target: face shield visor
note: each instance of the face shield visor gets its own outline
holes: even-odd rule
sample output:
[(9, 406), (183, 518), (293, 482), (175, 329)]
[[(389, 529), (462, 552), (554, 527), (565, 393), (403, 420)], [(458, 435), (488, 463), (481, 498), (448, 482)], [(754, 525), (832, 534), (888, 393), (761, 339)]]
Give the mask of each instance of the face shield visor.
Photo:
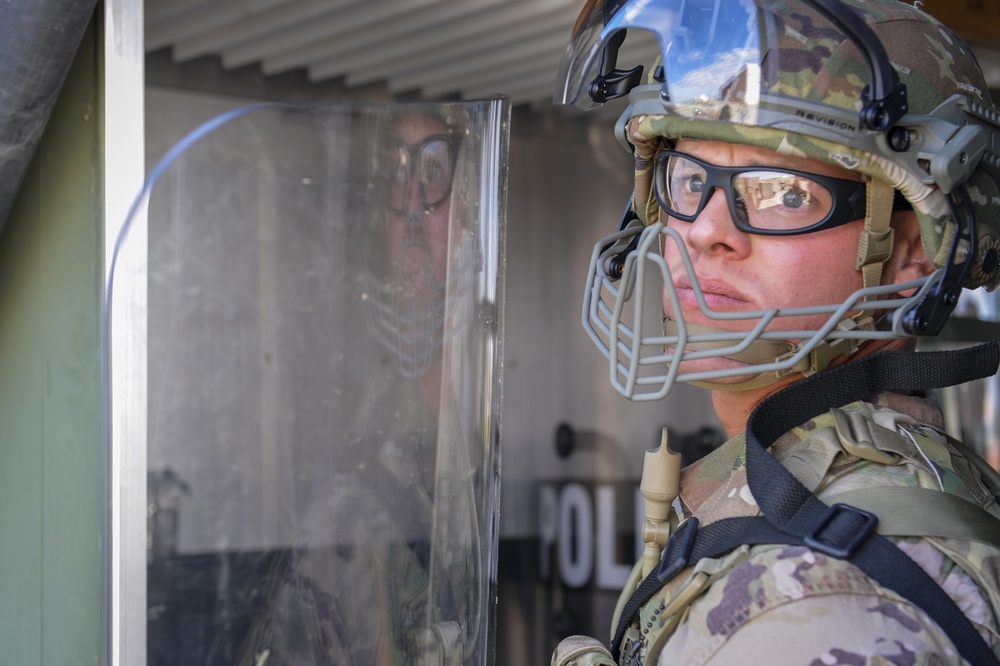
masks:
[[(614, 3), (591, 0), (579, 17), (563, 59), (557, 81), (555, 103), (589, 108), (625, 94), (638, 85), (640, 73), (616, 69), (617, 56), (628, 30), (650, 31), (657, 39), (661, 64), (652, 76), (660, 85), (657, 106), (648, 112), (747, 125), (773, 126), (789, 117), (801, 119), (802, 100), (822, 106), (820, 117), (804, 118), (804, 126), (822, 130), (824, 124), (840, 130), (885, 129), (899, 119), (906, 111), (905, 93), (879, 39), (858, 15), (830, 0), (634, 0)], [(832, 56), (845, 59), (844, 74), (851, 89), (844, 90), (843, 81), (825, 81), (818, 60)]]

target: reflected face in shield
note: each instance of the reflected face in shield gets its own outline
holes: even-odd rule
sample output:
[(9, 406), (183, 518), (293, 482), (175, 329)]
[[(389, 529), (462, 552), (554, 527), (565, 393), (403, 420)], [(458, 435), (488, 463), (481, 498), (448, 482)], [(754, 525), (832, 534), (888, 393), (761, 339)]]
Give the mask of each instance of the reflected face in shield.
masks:
[(396, 355), (397, 368), (404, 377), (418, 377), (426, 373), (442, 343), (449, 253), (449, 228), (452, 215), (452, 187), (459, 141), (443, 118), (432, 115), (410, 114), (397, 117), (389, 127), (379, 165), (379, 180), (383, 185), (381, 199), (385, 202), (384, 223), (384, 246), (379, 249), (381, 267), (374, 293), (375, 331), (382, 343)]
[(450, 198), (454, 163), (454, 140), (448, 136), (446, 124), (438, 118), (422, 116), (407, 116), (397, 120), (392, 129), (388, 160), (389, 193), (388, 250), (391, 269), (396, 276), (402, 278), (400, 303), (430, 304), (435, 298), (437, 290), (443, 290), (446, 276), (448, 235), (451, 206)]

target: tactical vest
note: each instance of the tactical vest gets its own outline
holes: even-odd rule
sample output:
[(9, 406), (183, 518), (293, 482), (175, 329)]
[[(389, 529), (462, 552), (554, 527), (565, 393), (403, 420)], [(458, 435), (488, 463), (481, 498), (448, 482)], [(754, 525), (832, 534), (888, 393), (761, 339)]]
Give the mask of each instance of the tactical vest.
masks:
[[(871, 404), (857, 402), (833, 408), (792, 429), (774, 447), (784, 467), (809, 494), (830, 505), (839, 504), (872, 516), (870, 523), (880, 536), (897, 538), (920, 537), (928, 539), (975, 581), (981, 581), (978, 563), (1000, 552), (1000, 476), (976, 455), (945, 434), (904, 415), (883, 409), (874, 412)], [(675, 554), (680, 550), (692, 551), (692, 544), (684, 544), (683, 533), (700, 531), (697, 518), (680, 522), (663, 557), (662, 572), (672, 555), (675, 569), (683, 565), (681, 573), (672, 572), (666, 585), (658, 586), (656, 580), (642, 581), (637, 563), (621, 596), (612, 625), (612, 647), (621, 649), (619, 663), (598, 640), (574, 636), (560, 643), (551, 663), (560, 666), (580, 665), (655, 664), (664, 645), (684, 621), (691, 604), (745, 560), (790, 542), (765, 543), (766, 537), (755, 537), (754, 544), (739, 544), (716, 556), (693, 559)], [(722, 478), (728, 478), (734, 493), (745, 484), (745, 435), (735, 437), (704, 461)], [(760, 516), (755, 502), (728, 502), (725, 513), (709, 520), (705, 527), (725, 519)], [(1000, 618), (1000, 589), (983, 589), (995, 618)], [(940, 539), (959, 539), (969, 547), (953, 549)], [(997, 659), (979, 647), (978, 664)], [(927, 604), (916, 602), (917, 607), (940, 606), (938, 599)], [(956, 645), (965, 639), (948, 634)], [(906, 476), (893, 471), (908, 467)], [(694, 528), (683, 529), (690, 520)]]

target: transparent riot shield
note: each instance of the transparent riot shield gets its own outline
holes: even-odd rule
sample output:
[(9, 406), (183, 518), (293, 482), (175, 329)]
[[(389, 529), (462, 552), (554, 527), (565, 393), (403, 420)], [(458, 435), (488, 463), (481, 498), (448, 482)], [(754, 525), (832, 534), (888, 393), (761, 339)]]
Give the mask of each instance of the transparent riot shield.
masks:
[[(145, 403), (145, 442), (123, 441), (122, 448), (145, 446), (145, 479), (129, 478), (128, 464), (122, 464), (122, 484), (141, 499), (123, 492), (123, 514), (138, 501), (146, 506), (146, 543), (124, 534), (118, 547), (124, 568), (144, 557), (145, 584), (123, 584), (122, 595), (145, 598), (145, 651), (147, 664), (488, 664), (492, 659), (499, 470), (498, 449), (505, 186), (508, 101), (497, 99), (477, 103), (251, 107), (215, 120), (180, 143), (157, 168), (116, 249), (116, 257), (144, 255), (146, 380), (128, 389)], [(117, 262), (112, 270), (109, 304), (126, 285)], [(109, 322), (111, 357), (118, 341)]]

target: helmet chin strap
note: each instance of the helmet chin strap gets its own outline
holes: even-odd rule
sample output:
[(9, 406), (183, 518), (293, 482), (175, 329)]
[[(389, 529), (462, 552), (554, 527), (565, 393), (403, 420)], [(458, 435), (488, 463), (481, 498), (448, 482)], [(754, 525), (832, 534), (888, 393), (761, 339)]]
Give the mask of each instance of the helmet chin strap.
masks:
[[(859, 238), (856, 267), (862, 274), (864, 288), (880, 286), (884, 264), (892, 254), (894, 235), (890, 224), (895, 190), (889, 185), (877, 180), (869, 180), (866, 189), (867, 204), (864, 226)], [(760, 373), (738, 383), (722, 383), (711, 381), (690, 381), (692, 385), (716, 391), (744, 391), (765, 387), (797, 373), (808, 376), (826, 369), (837, 357), (855, 354), (867, 340), (861, 339), (824, 340), (815, 346), (807, 357), (794, 367), (779, 371)], [(724, 358), (752, 365), (763, 365), (781, 361), (797, 353), (801, 348), (800, 344), (789, 341), (758, 340), (742, 352)], [(837, 330), (875, 330), (876, 324), (871, 310), (865, 310), (838, 323)], [(731, 333), (725, 329), (696, 324), (686, 324), (688, 334)], [(688, 343), (687, 347), (694, 351), (715, 349), (731, 345), (730, 341)], [(664, 318), (664, 333), (668, 336), (676, 336), (680, 330), (677, 322)]]
[[(869, 179), (866, 185), (866, 214), (863, 230), (860, 234), (855, 267), (863, 274), (863, 288), (880, 287), (884, 264), (892, 254), (894, 242), (894, 234), (891, 224), (892, 209), (895, 192), (893, 187), (881, 181)], [(864, 316), (857, 321), (861, 330), (874, 330), (873, 311), (866, 311)], [(871, 300), (873, 296), (866, 296), (865, 300)]]
[[(855, 339), (838, 339), (830, 341), (824, 341), (815, 346), (805, 358), (794, 366), (778, 371), (759, 373), (741, 382), (727, 383), (704, 380), (688, 381), (692, 385), (716, 391), (740, 391), (756, 389), (773, 384), (787, 377), (797, 374), (808, 376), (827, 368), (836, 357), (854, 354), (866, 340)], [(744, 351), (723, 357), (752, 366), (768, 364), (782, 361), (794, 355), (801, 349), (801, 345), (790, 341), (779, 341), (756, 339)], [(685, 324), (689, 335), (733, 332), (722, 328), (697, 324)], [(688, 342), (685, 348), (694, 351), (710, 350), (732, 345), (727, 341), (712, 342)], [(675, 320), (665, 319), (663, 333), (667, 336), (677, 336), (680, 327)], [(854, 318), (847, 318), (838, 324), (838, 330), (858, 330), (858, 325)]]

